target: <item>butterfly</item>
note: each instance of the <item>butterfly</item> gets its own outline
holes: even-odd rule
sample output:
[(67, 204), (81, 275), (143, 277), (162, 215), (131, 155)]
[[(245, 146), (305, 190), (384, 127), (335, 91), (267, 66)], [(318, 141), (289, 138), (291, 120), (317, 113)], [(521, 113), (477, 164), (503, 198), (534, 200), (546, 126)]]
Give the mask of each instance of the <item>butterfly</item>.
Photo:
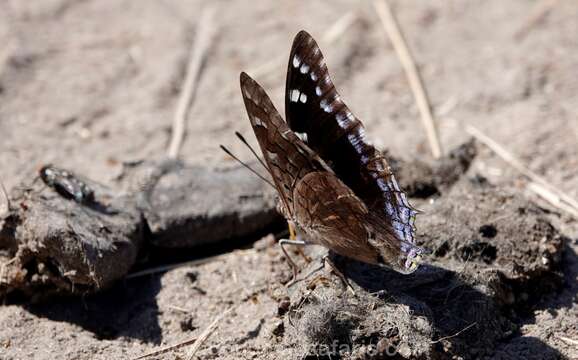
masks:
[(384, 156), (366, 138), (364, 126), (345, 104), (333, 85), (323, 56), (315, 40), (304, 30), (296, 35), (291, 49), (287, 73), (285, 103), (285, 122), (262, 87), (243, 71), (240, 76), (241, 91), (250, 121), (279, 198), (278, 208), (305, 242), (323, 246), (338, 254), (366, 263), (383, 265), (406, 275), (417, 269), (425, 250), (416, 245), (414, 224), (417, 212), (409, 203), (406, 195), (400, 188)]

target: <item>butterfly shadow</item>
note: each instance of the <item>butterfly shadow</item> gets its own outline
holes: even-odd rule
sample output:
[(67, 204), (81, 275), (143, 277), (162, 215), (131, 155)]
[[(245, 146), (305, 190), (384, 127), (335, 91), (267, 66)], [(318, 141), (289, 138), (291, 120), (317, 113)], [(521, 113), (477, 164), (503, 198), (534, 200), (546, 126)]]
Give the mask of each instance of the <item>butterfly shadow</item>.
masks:
[(159, 345), (162, 341), (162, 332), (159, 322), (159, 309), (156, 301), (156, 297), (161, 288), (161, 276), (151, 276), (128, 280), (119, 283), (109, 289), (93, 295), (60, 299), (58, 301), (24, 305), (25, 309), (34, 315), (56, 321), (66, 322), (77, 325), (86, 330), (92, 332), (97, 339), (102, 340), (116, 339), (121, 337), (132, 338)]
[[(471, 358), (487, 353), (487, 349), (499, 350), (503, 343), (517, 338), (516, 327), (508, 316), (512, 309), (502, 301), (500, 291), (500, 276), (494, 278), (478, 273), (462, 271), (455, 271), (434, 265), (424, 264), (415, 273), (404, 275), (383, 267), (366, 264), (343, 258), (337, 255), (331, 255), (337, 267), (349, 280), (355, 288), (360, 288), (356, 296), (376, 297), (382, 301), (406, 306), (412, 315), (427, 318), (434, 331), (432, 343), (435, 349), (443, 353), (449, 342), (451, 352), (464, 358)], [(533, 354), (551, 355), (556, 359), (559, 352), (537, 338), (523, 338), (525, 348)]]

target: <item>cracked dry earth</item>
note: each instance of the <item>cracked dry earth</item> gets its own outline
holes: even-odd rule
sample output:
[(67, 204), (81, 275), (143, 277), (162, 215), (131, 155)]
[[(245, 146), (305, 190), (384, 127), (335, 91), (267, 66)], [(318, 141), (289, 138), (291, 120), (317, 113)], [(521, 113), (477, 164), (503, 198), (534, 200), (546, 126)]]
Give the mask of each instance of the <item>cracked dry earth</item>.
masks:
[[(244, 234), (243, 249), (230, 250), (239, 243), (230, 238), (213, 244), (212, 253), (229, 251), (206, 263), (121, 281), (95, 295), (46, 298), (41, 301), (28, 294), (0, 305), (0, 359), (130, 359), (165, 345), (174, 344), (199, 336), (215, 317), (233, 307), (196, 355), (202, 359), (382, 358), (393, 351), (396, 358), (578, 359), (578, 223), (525, 190), (526, 181), (483, 146), (474, 144), (477, 154), (463, 166), (431, 161), (416, 107), (401, 67), (370, 3), (353, 1), (277, 2), (263, 0), (249, 3), (242, 1), (215, 1), (217, 33), (201, 77), (197, 97), (190, 115), (182, 157), (189, 166), (207, 169), (234, 167), (218, 148), (219, 142), (229, 145), (242, 159), (250, 159), (250, 152), (234, 141), (234, 129), (252, 139), (238, 87), (239, 71), (250, 73), (278, 56), (287, 57), (293, 36), (303, 28), (318, 39), (342, 97), (365, 124), (370, 138), (397, 160), (400, 184), (412, 194), (412, 203), (425, 212), (417, 219), (419, 242), (434, 251), (425, 264), (412, 276), (402, 276), (330, 255), (333, 265), (348, 278), (355, 296), (329, 268), (314, 272), (325, 252), (317, 247), (306, 248), (311, 261), (300, 260), (302, 277), (312, 275), (288, 289), (284, 285), (292, 275), (273, 238), (242, 233), (242, 223), (230, 222), (218, 234)], [(0, 21), (0, 164), (2, 180), (10, 192), (33, 179), (40, 164), (54, 163), (115, 189), (123, 163), (161, 158), (169, 141), (171, 122), (194, 29), (205, 2), (176, 0), (155, 1), (53, 0), (32, 3), (15, 0), (1, 0)], [(578, 157), (577, 85), (572, 76), (577, 66), (578, 4), (558, 0), (544, 17), (532, 17), (540, 1), (418, 1), (395, 1), (395, 8), (428, 89), (446, 153), (469, 140), (462, 126), (472, 124), (519, 156), (525, 164), (571, 196), (578, 199), (577, 161)], [(164, 254), (164, 263), (207, 255), (206, 247), (178, 247), (187, 243), (178, 222), (153, 223), (168, 229), (161, 243), (153, 243), (149, 254)], [(269, 73), (257, 77), (278, 105), (282, 103), (285, 59)], [(330, 42), (322, 36), (337, 20), (351, 12), (354, 20), (345, 33)], [(219, 193), (213, 189), (205, 193), (213, 198), (193, 197), (203, 204), (219, 203)], [(155, 357), (159, 359), (185, 358), (187, 347)], [(204, 223), (214, 226), (220, 214), (214, 213)], [(166, 243), (175, 244), (177, 251), (159, 251)], [(188, 184), (172, 176), (164, 184)], [(146, 268), (150, 256), (137, 261), (138, 268)], [(205, 238), (217, 231), (202, 229)], [(270, 208), (263, 208), (263, 216), (270, 217)], [(204, 191), (191, 186), (196, 195)]]

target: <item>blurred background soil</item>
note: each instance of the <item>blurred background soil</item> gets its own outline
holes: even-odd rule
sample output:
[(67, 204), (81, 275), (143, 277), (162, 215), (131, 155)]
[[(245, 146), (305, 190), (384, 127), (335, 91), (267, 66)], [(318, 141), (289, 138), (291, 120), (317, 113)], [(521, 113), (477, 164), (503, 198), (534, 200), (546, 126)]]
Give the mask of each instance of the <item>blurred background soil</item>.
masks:
[[(304, 28), (318, 40), (339, 92), (356, 115), (363, 120), (370, 138), (379, 146), (405, 160), (430, 156), (420, 117), (402, 69), (370, 1), (205, 1), (159, 0), (120, 1), (104, 0), (45, 0), (41, 2), (1, 0), (0, 10), (0, 177), (9, 190), (22, 182), (32, 181), (40, 165), (54, 163), (110, 186), (121, 171), (121, 162), (159, 158), (165, 153), (170, 137), (172, 120), (196, 25), (204, 5), (214, 5), (216, 34), (201, 75), (197, 95), (188, 118), (188, 134), (180, 155), (187, 163), (209, 167), (229, 167), (233, 164), (217, 145), (226, 144), (241, 158), (250, 159), (251, 153), (234, 138), (235, 129), (253, 139), (238, 86), (239, 71), (251, 73), (272, 60), (283, 58), (269, 73), (256, 77), (282, 111), (286, 61), (294, 34)], [(468, 140), (464, 125), (473, 124), (520, 157), (527, 166), (573, 197), (578, 199), (578, 83), (575, 78), (578, 67), (578, 4), (569, 0), (554, 1), (547, 15), (537, 18), (533, 14), (544, 0), (484, 1), (396, 1), (395, 12), (418, 63), (440, 127), (441, 142), (446, 151)], [(271, 268), (256, 251), (238, 250), (223, 259), (195, 268), (183, 268), (160, 275), (129, 280), (96, 297), (67, 299), (38, 306), (16, 304), (0, 306), (0, 359), (120, 359), (138, 356), (161, 345), (173, 344), (198, 335), (223, 310), (243, 297), (256, 305), (230, 315), (205, 345), (203, 354), (216, 358), (281, 358), (291, 350), (270, 339), (277, 328), (277, 303), (266, 295)], [(578, 226), (569, 217), (554, 210), (551, 220), (568, 239), (564, 258), (565, 287), (543, 299), (520, 322), (520, 331), (509, 339), (501, 356), (545, 358), (541, 354), (517, 352), (538, 341), (546, 353), (578, 359), (578, 334), (577, 274)], [(524, 179), (490, 151), (482, 147), (469, 173), (482, 175), (495, 185), (518, 189), (520, 194), (546, 208), (550, 207), (524, 189)], [(354, 20), (345, 33), (330, 42), (322, 36), (337, 21), (350, 13)]]

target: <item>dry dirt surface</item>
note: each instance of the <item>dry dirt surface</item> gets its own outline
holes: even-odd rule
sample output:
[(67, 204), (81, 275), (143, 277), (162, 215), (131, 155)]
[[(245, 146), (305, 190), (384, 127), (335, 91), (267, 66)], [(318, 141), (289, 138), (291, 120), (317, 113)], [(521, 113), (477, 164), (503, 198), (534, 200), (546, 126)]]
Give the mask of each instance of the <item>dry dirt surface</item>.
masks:
[[(45, 296), (42, 286), (27, 286), (43, 281), (38, 263), (22, 269), (23, 293), (5, 299), (0, 309), (0, 359), (132, 359), (161, 347), (200, 337), (217, 316), (225, 314), (195, 356), (204, 359), (388, 358), (541, 359), (578, 358), (578, 227), (576, 221), (526, 190), (527, 181), (484, 146), (471, 143), (463, 127), (472, 124), (519, 156), (526, 165), (572, 197), (578, 199), (578, 83), (575, 78), (578, 63), (578, 4), (571, 0), (457, 1), (395, 1), (394, 8), (429, 92), (445, 153), (453, 155), (433, 162), (414, 101), (402, 68), (370, 2), (324, 0), (307, 2), (142, 0), (138, 1), (84, 0), (0, 1), (0, 177), (11, 194), (33, 181), (40, 165), (54, 163), (111, 189), (124, 189), (125, 165), (162, 159), (170, 140), (172, 120), (198, 18), (207, 5), (215, 6), (215, 35), (201, 74), (198, 91), (187, 122), (188, 133), (180, 156), (189, 169), (197, 169), (205, 180), (213, 172), (235, 171), (235, 164), (217, 147), (225, 143), (243, 160), (253, 156), (233, 135), (237, 129), (255, 145), (237, 84), (240, 71), (260, 74), (256, 77), (282, 111), (286, 61), (293, 36), (303, 28), (317, 38), (341, 96), (364, 123), (369, 137), (394, 158), (401, 185), (409, 190), (413, 204), (424, 211), (417, 219), (419, 242), (433, 251), (426, 264), (409, 277), (328, 255), (332, 265), (318, 271), (325, 250), (308, 247), (309, 263), (295, 254), (307, 278), (288, 289), (291, 272), (272, 236), (247, 235), (278, 231), (266, 195), (243, 194), (237, 201), (250, 212), (249, 232), (242, 221), (219, 221), (233, 206), (223, 206), (213, 183), (208, 192), (191, 182), (191, 198), (208, 207), (201, 213), (169, 189), (188, 186), (185, 169), (162, 179), (154, 203), (163, 217), (153, 220), (142, 208), (142, 219), (131, 210), (127, 222), (146, 221), (139, 242), (119, 230), (118, 237), (131, 244), (126, 256), (136, 263), (132, 271), (217, 253), (225, 254), (198, 265), (118, 281), (98, 294)], [(30, 258), (56, 250), (35, 246), (36, 229), (22, 235)], [(0, 232), (0, 258), (3, 265), (21, 244), (1, 242), (10, 236)], [(187, 230), (221, 242), (190, 247), (187, 242)], [(334, 38), (326, 34), (344, 15), (352, 19), (345, 32)], [(149, 358), (184, 359), (191, 345)], [(189, 212), (190, 219), (171, 212), (173, 202)], [(249, 189), (262, 189), (248, 180), (242, 181)], [(48, 290), (67, 286), (53, 281)], [(237, 233), (244, 239), (221, 239)], [(349, 278), (347, 287), (336, 273)], [(161, 233), (151, 240), (149, 231)], [(36, 216), (49, 224), (40, 211)], [(222, 194), (232, 190), (224, 184)]]

